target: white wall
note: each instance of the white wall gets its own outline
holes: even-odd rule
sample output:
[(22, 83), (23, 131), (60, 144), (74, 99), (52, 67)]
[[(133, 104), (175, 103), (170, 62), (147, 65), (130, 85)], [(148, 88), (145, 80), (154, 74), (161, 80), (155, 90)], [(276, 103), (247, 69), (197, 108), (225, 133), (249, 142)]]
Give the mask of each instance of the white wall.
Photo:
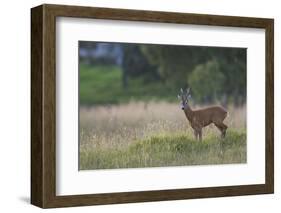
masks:
[[(1, 163), (0, 188), (1, 212), (15, 210), (19, 209), (25, 212), (35, 212), (41, 210), (28, 204), (29, 200), (30, 178), (30, 84), (30, 8), (38, 5), (44, 2), (38, 0), (20, 1), (11, 0), (7, 1), (2, 1), (0, 9), (1, 35), (0, 43), (1, 63), (0, 69), (1, 75), (0, 81), (1, 93), (0, 115), (1, 145), (0, 153)], [(121, 0), (117, 1), (111, 0), (83, 1), (65, 0), (59, 1), (48, 1), (48, 3), (80, 5), (155, 10), (228, 15), (266, 17), (275, 18), (275, 99), (276, 109), (281, 109), (281, 97), (279, 94), (281, 87), (280, 63), (277, 59), (281, 57), (280, 46), (281, 15), (280, 10), (279, 1), (270, 0), (256, 1), (237, 0), (233, 1), (223, 0), (220, 1), (216, 0), (165, 0)], [(155, 211), (168, 212), (214, 212), (244, 212), (263, 211), (276, 212), (279, 205), (281, 196), (280, 174), (281, 150), (280, 142), (281, 136), (280, 131), (281, 112), (276, 110), (275, 115), (276, 120), (275, 123), (275, 195), (265, 195), (234, 197), (190, 200), (133, 204), (112, 205), (106, 206), (70, 208), (66, 209), (72, 213), (77, 210), (87, 212), (93, 211), (104, 212), (120, 212), (124, 213), (129, 212)], [(64, 209), (51, 210), (52, 211), (67, 211)]]

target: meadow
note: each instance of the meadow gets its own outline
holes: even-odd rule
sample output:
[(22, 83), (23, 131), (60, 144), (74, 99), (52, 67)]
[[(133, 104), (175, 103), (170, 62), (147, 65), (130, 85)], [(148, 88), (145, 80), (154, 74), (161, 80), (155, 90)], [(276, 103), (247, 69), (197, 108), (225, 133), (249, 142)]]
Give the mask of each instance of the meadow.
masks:
[[(202, 143), (194, 139), (193, 131), (178, 103), (158, 100), (159, 101), (131, 101), (120, 104), (101, 105), (93, 106), (81, 105), (80, 110), (80, 155), (79, 170), (128, 168), (153, 167), (217, 164), (228, 164), (247, 163), (246, 124), (246, 106), (234, 107), (231, 105), (227, 107), (228, 116), (224, 122), (229, 126), (225, 139), (220, 139), (220, 133), (213, 124), (203, 129), (203, 138)], [(192, 108), (197, 108), (202, 107), (191, 104)]]

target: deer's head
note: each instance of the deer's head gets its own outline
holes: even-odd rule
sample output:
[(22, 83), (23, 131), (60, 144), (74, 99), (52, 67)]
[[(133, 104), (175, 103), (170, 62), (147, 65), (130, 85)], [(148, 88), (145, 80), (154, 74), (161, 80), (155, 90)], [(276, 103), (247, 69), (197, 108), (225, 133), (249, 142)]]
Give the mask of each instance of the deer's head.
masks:
[(180, 101), (181, 109), (184, 110), (188, 107), (189, 107), (189, 103), (188, 103), (190, 98), (191, 98), (190, 92), (190, 88), (186, 89), (186, 91), (184, 91), (181, 87), (180, 91), (180, 95), (179, 93), (178, 98), (181, 102)]

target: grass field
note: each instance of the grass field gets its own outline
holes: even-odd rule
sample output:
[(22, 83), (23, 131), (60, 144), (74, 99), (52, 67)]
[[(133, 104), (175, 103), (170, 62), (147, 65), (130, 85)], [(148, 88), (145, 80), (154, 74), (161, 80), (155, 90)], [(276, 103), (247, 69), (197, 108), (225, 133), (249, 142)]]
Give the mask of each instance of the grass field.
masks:
[(80, 107), (80, 163), (79, 167), (81, 170), (123, 168), (152, 167), (195, 165), (217, 164), (246, 163), (246, 107), (235, 108), (230, 106), (227, 108), (229, 114), (225, 122), (229, 127), (226, 138), (222, 140), (218, 130), (212, 125), (203, 129), (203, 142), (194, 141), (193, 131), (178, 104), (166, 102), (152, 102), (130, 102), (118, 105), (87, 107)]

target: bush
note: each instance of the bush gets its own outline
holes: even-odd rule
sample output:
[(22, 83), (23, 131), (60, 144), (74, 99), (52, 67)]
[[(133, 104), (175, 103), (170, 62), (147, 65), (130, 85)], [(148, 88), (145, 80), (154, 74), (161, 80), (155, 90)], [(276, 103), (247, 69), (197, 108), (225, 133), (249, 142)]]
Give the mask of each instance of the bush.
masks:
[(217, 61), (213, 60), (203, 64), (197, 65), (188, 78), (188, 85), (192, 88), (192, 92), (195, 99), (200, 102), (211, 102), (222, 96), (225, 78), (223, 74), (220, 69), (220, 67)]

